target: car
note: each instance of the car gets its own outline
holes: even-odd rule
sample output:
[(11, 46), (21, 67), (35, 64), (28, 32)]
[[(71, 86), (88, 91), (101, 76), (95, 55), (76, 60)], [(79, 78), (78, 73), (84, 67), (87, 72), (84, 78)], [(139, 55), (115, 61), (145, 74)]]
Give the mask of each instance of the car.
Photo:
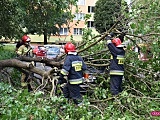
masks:
[(48, 47), (47, 52), (46, 58), (47, 57), (49, 59), (53, 59), (57, 57), (60, 53), (60, 48), (58, 47)]
[(36, 46), (31, 47), (34, 49), (32, 51), (35, 57), (46, 57), (47, 50), (46, 50), (44, 46), (38, 45)]

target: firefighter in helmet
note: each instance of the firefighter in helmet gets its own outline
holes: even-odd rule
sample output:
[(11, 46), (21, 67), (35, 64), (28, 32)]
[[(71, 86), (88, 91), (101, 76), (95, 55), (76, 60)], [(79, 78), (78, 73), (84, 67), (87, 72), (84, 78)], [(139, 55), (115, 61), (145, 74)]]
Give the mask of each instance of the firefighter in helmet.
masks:
[(17, 56), (25, 56), (23, 55), (27, 56), (27, 53), (30, 48), (30, 42), (31, 40), (29, 36), (25, 35), (24, 36), (23, 35), (21, 39), (16, 45), (16, 52)]
[[(26, 35), (24, 35), (23, 37), (22, 35), (21, 41), (19, 41), (16, 45), (16, 52), (17, 56), (29, 56), (29, 50), (31, 49), (30, 45), (30, 41), (31, 41), (30, 37)], [(21, 75), (21, 85), (24, 89), (25, 88), (27, 87), (29, 92), (32, 91), (31, 84), (30, 86), (29, 80), (30, 82), (29, 78), (29, 74), (27, 73), (24, 74), (23, 72)]]
[(67, 77), (67, 82), (63, 89), (63, 93), (65, 98), (72, 99), (73, 101), (76, 105), (80, 105), (82, 102), (82, 97), (80, 93), (80, 85), (83, 81), (83, 76), (86, 71), (87, 67), (82, 58), (77, 54), (75, 45), (70, 42), (69, 42), (65, 44), (64, 48), (65, 52), (67, 55), (65, 59), (64, 63), (62, 67), (61, 73), (59, 78), (58, 83), (59, 84), (65, 83), (66, 81), (64, 78), (64, 76), (68, 76)]
[(116, 95), (120, 93), (121, 91), (122, 93), (122, 80), (124, 73), (124, 63), (125, 51), (123, 47), (125, 46), (123, 45), (122, 44), (123, 40), (125, 35), (125, 33), (122, 34), (117, 37), (113, 37), (115, 36), (114, 33), (109, 33), (111, 34), (106, 37), (107, 43), (108, 48), (111, 53), (110, 70), (109, 72), (110, 76), (110, 88), (112, 95)]

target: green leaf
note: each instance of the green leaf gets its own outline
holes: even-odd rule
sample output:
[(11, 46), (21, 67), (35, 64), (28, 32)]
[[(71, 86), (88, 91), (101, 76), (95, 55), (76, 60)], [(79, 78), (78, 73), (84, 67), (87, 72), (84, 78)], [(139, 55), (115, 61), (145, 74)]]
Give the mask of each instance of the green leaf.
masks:
[(136, 24), (135, 23), (131, 23), (130, 27), (133, 29), (136, 29)]

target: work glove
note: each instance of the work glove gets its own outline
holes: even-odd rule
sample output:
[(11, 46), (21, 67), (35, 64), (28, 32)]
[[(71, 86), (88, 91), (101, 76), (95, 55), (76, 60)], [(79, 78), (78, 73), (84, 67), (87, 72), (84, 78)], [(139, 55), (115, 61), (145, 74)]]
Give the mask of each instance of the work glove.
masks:
[(110, 43), (112, 43), (111, 39), (112, 41), (112, 39), (111, 35), (109, 35), (104, 39), (107, 41), (107, 45)]
[(64, 79), (58, 79), (57, 84), (58, 85), (60, 85), (64, 83), (67, 83), (66, 79), (62, 78)]
[(58, 78), (57, 85), (59, 84), (60, 85), (67, 82), (65, 78), (64, 79), (64, 75), (60, 74), (60, 77)]
[(64, 84), (63, 83), (61, 79), (60, 79), (58, 79), (57, 84), (58, 85)]

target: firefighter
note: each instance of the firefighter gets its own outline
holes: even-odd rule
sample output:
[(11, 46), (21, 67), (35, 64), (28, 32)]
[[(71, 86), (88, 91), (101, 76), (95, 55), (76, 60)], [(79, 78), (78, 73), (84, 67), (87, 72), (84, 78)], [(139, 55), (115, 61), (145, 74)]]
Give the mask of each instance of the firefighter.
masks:
[(31, 40), (29, 36), (25, 35), (24, 36), (23, 35), (21, 39), (18, 43), (17, 41), (16, 48), (16, 52), (18, 56), (20, 56), (25, 55), (28, 50), (30, 47), (30, 42)]
[[(28, 56), (29, 55), (29, 51), (31, 47), (30, 46), (30, 42), (31, 40), (29, 36), (25, 35), (23, 37), (22, 35), (21, 41), (17, 43), (16, 48), (16, 52), (17, 56)], [(29, 74), (27, 73), (24, 74), (23, 72), (21, 75), (21, 85), (24, 89), (25, 88), (27, 87), (29, 92), (32, 91), (32, 88), (29, 82), (30, 81), (29, 78)]]
[(65, 83), (66, 81), (64, 77), (65, 76), (67, 76), (67, 82), (63, 89), (63, 93), (64, 97), (68, 99), (69, 100), (73, 100), (74, 104), (78, 105), (78, 106), (82, 104), (82, 97), (80, 93), (80, 84), (83, 83), (83, 76), (86, 71), (87, 67), (82, 58), (77, 54), (76, 50), (75, 45), (70, 42), (69, 42), (65, 44), (64, 48), (65, 52), (67, 55), (65, 59), (64, 63), (62, 67), (61, 73), (59, 78), (58, 83), (59, 84)]
[(117, 37), (113, 37), (115, 36), (114, 33), (109, 33), (111, 34), (106, 37), (108, 49), (110, 50), (111, 54), (110, 68), (109, 72), (110, 76), (110, 86), (111, 94), (114, 95), (118, 95), (121, 91), (122, 93), (122, 80), (124, 73), (124, 64), (123, 66), (124, 62), (125, 50), (123, 48), (124, 46), (122, 44), (125, 34), (124, 33)]

